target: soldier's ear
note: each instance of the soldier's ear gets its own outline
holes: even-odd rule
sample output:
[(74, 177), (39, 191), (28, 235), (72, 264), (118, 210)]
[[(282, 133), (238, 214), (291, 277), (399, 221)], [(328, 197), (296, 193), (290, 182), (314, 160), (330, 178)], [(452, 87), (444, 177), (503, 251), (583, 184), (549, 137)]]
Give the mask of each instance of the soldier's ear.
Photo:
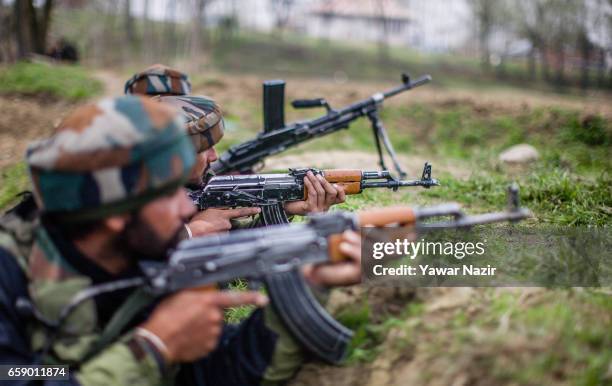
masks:
[(110, 231), (117, 234), (123, 232), (127, 225), (130, 219), (130, 215), (127, 214), (123, 215), (117, 215), (111, 216), (103, 220), (102, 221), (105, 227)]

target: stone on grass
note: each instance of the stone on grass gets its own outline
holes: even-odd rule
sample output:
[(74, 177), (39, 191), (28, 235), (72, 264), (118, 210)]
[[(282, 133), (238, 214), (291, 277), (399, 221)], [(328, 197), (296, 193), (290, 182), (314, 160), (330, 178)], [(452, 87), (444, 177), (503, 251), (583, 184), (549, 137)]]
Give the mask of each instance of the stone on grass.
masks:
[(499, 157), (500, 161), (510, 164), (516, 164), (529, 163), (535, 161), (539, 158), (539, 154), (537, 150), (532, 146), (527, 144), (518, 144), (507, 149), (501, 153)]

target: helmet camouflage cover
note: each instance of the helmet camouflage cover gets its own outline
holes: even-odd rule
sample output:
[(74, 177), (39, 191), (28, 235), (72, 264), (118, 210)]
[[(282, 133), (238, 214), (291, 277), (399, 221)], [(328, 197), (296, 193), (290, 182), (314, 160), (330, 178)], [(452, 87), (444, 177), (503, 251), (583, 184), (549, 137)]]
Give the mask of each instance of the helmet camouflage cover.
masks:
[(161, 64), (156, 64), (136, 74), (126, 82), (124, 90), (125, 94), (154, 95), (186, 95), (191, 93), (191, 85), (186, 74), (174, 69)]
[(158, 196), (178, 188), (187, 178), (195, 160), (193, 147), (185, 133), (185, 127), (178, 111), (170, 106), (158, 103), (143, 97), (126, 96), (105, 100), (78, 108), (61, 122), (50, 138), (35, 142), (29, 146), (26, 156), (35, 198), (40, 208), (46, 213), (59, 214), (58, 219), (69, 221), (92, 220), (135, 209)]
[(183, 113), (186, 123), (186, 129), (194, 145), (197, 152), (201, 152), (214, 146), (224, 136), (224, 122), (221, 110), (214, 100), (206, 96), (161, 96), (154, 99), (174, 106), (180, 109)]

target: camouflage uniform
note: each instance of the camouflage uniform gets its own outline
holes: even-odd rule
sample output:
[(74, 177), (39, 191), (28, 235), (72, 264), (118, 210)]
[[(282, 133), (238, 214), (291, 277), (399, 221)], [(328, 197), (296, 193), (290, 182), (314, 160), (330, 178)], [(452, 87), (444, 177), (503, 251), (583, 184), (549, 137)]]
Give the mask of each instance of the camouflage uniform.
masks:
[(218, 143), (224, 135), (225, 125), (220, 107), (214, 100), (206, 96), (158, 96), (153, 99), (174, 106), (180, 110), (184, 116), (186, 130), (193, 143), (197, 153), (202, 152), (212, 147)]
[(141, 72), (136, 74), (126, 82), (124, 89), (125, 94), (156, 95), (187, 95), (191, 93), (191, 85), (186, 74), (161, 64), (155, 64)]
[[(193, 363), (170, 367), (165, 364), (159, 352), (145, 340), (133, 334), (133, 328), (146, 319), (147, 313), (139, 315), (122, 331), (120, 336), (92, 357), (88, 357), (111, 319), (116, 317), (121, 304), (131, 298), (132, 291), (124, 290), (97, 297), (81, 304), (67, 319), (46, 356), (40, 355), (51, 332), (40, 319), (54, 320), (77, 292), (90, 286), (141, 274), (137, 268), (118, 275), (111, 275), (88, 259), (50, 223), (37, 226), (36, 206), (44, 214), (71, 223), (104, 218), (113, 214), (131, 212), (160, 195), (170, 193), (183, 183), (194, 161), (194, 150), (174, 109), (147, 99), (132, 97), (123, 97), (80, 108), (61, 123), (53, 137), (33, 144), (27, 154), (36, 205), (28, 199), (0, 220), (0, 363), (14, 364), (61, 363), (72, 365), (70, 384), (91, 385), (159, 385), (163, 384), (226, 385), (269, 384), (289, 378), (303, 360), (302, 350), (281, 325), (272, 309), (258, 310), (239, 326), (226, 326), (217, 349), (206, 357)], [(43, 318), (38, 318), (16, 306), (18, 299), (28, 299)]]

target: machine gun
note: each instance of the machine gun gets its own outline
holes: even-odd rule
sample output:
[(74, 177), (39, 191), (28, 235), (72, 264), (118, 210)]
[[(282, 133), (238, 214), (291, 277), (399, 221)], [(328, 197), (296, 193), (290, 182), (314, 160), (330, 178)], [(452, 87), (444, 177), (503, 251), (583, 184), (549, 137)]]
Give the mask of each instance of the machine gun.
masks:
[(264, 84), (264, 130), (258, 134), (255, 138), (234, 146), (221, 155), (218, 160), (212, 164), (212, 170), (217, 174), (227, 174), (231, 173), (252, 174), (256, 165), (262, 165), (265, 158), (283, 151), (311, 139), (329, 134), (349, 127), (350, 123), (360, 117), (367, 116), (371, 123), (380, 163), (381, 170), (388, 170), (383, 159), (383, 145), (389, 155), (400, 178), (404, 178), (406, 174), (399, 164), (395, 151), (379, 116), (379, 110), (384, 99), (425, 84), (431, 81), (431, 76), (425, 75), (414, 81), (406, 74), (402, 74), (402, 85), (386, 91), (375, 94), (368, 98), (338, 110), (332, 109), (326, 100), (322, 98), (299, 100), (292, 101), (293, 108), (304, 108), (323, 107), (327, 109), (327, 114), (318, 118), (296, 122), (285, 125), (284, 120), (284, 81), (269, 81)]
[(321, 175), (328, 181), (344, 188), (346, 194), (357, 194), (368, 188), (387, 188), (395, 190), (401, 187), (421, 186), (425, 188), (438, 185), (438, 180), (431, 178), (431, 167), (430, 163), (425, 163), (421, 178), (413, 180), (399, 180), (395, 178), (387, 171), (364, 171), (356, 169), (319, 170), (312, 168), (290, 169), (289, 174), (236, 175), (218, 176), (212, 177), (202, 189), (189, 192), (191, 197), (200, 210), (217, 207), (248, 207), (257, 206), (261, 208), (261, 219), (264, 225), (280, 224), (289, 222), (283, 207), (284, 202), (303, 200), (307, 198), (307, 191), (304, 184), (304, 179), (308, 170), (317, 175)]
[[(65, 320), (83, 302), (99, 295), (129, 288), (140, 287), (140, 291), (155, 299), (184, 289), (199, 288), (211, 289), (221, 283), (231, 282), (238, 278), (247, 279), (250, 284), (263, 283), (266, 287), (273, 306), (292, 335), (310, 352), (319, 358), (332, 363), (338, 363), (344, 358), (352, 335), (351, 331), (332, 318), (316, 300), (300, 271), (302, 265), (343, 261), (344, 257), (340, 251), (341, 235), (345, 230), (357, 230), (363, 225), (378, 227), (392, 226), (405, 228), (408, 233), (441, 229), (469, 228), (475, 225), (506, 221), (515, 222), (532, 215), (528, 209), (519, 207), (518, 188), (514, 185), (509, 188), (509, 207), (506, 211), (470, 216), (463, 213), (457, 204), (444, 204), (432, 207), (418, 208), (403, 206), (370, 210), (357, 213), (335, 212), (313, 216), (303, 223), (242, 230), (224, 234), (218, 234), (182, 241), (170, 255), (168, 263), (150, 263), (143, 266), (144, 276), (94, 286), (75, 294), (74, 299), (60, 312), (58, 321), (45, 320), (28, 300), (22, 298), (16, 303), (20, 309), (27, 311), (53, 331), (49, 336), (47, 348), (51, 347), (52, 340), (57, 337)], [(133, 315), (138, 314), (147, 303), (143, 303), (141, 308), (129, 306), (126, 310)], [(431, 222), (432, 218), (449, 216), (454, 219)], [(114, 325), (112, 330), (118, 334), (122, 329), (122, 325)], [(124, 324), (130, 320), (123, 315)], [(112, 343), (108, 335), (105, 340)]]

